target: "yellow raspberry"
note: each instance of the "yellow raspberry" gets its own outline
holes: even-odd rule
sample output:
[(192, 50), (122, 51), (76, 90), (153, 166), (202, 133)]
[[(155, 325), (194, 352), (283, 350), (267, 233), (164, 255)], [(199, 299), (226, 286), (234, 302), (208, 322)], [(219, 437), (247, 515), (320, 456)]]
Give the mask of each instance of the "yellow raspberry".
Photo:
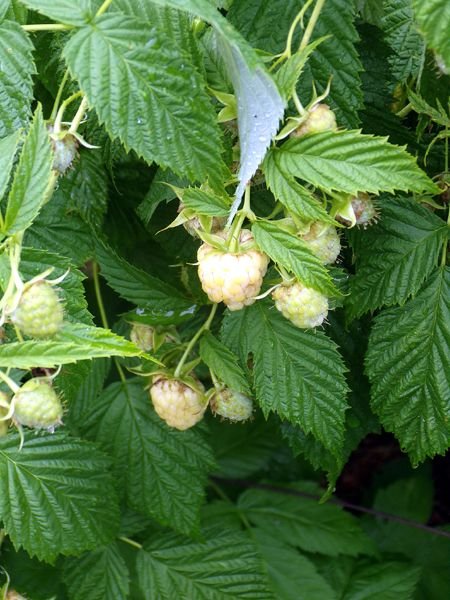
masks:
[(211, 399), (210, 406), (213, 413), (234, 422), (239, 422), (248, 420), (251, 416), (253, 411), (253, 405), (252, 400), (243, 394), (226, 388), (215, 393)]
[(340, 238), (335, 227), (324, 225), (318, 222), (312, 224), (308, 233), (302, 236), (302, 240), (306, 243), (312, 252), (325, 264), (331, 264), (335, 262), (339, 255), (341, 250)]
[(150, 326), (143, 324), (137, 323), (133, 323), (130, 333), (130, 338), (133, 343), (144, 352), (149, 352), (152, 350), (153, 346), (154, 328)]
[[(236, 253), (228, 253), (217, 249), (205, 243), (199, 248), (197, 256), (199, 265), (198, 270), (199, 276), (203, 289), (213, 303), (224, 302), (231, 311), (238, 310), (255, 302), (255, 297), (259, 293), (269, 261), (268, 257), (260, 251), (253, 249)], [(250, 230), (241, 230), (239, 240), (241, 244), (254, 240)]]
[(283, 315), (286, 318), (299, 328), (312, 328), (322, 324), (328, 313), (328, 299), (322, 294), (311, 288), (304, 287), (301, 283), (297, 282), (289, 286), (280, 286), (272, 294), (276, 307)]
[(153, 405), (158, 416), (166, 422), (171, 427), (181, 430), (185, 430), (192, 427), (202, 419), (207, 406), (207, 401), (203, 393), (203, 387), (200, 382), (197, 382), (196, 389), (177, 379), (170, 379), (159, 376), (154, 378), (152, 387), (150, 389), (150, 394)]

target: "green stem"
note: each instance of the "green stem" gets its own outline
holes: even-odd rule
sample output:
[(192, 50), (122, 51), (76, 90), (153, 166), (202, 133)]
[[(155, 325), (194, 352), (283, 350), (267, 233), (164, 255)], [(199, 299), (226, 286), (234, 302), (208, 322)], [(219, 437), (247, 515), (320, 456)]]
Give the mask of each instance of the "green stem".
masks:
[(313, 1), (314, 0), (308, 0), (299, 12), (291, 25), (288, 35), (286, 45), (285, 53), (283, 54), (289, 58), (291, 56), (292, 42), (295, 31), (297, 25), (303, 18), (306, 11)]
[(62, 95), (65, 86), (69, 77), (69, 71), (70, 70), (66, 69), (58, 90), (52, 110), (52, 112), (50, 116), (50, 121), (54, 121), (57, 114)]
[(8, 376), (2, 371), (0, 369), (0, 378), (11, 390), (14, 394), (19, 390), (19, 386)]
[(22, 25), (22, 29), (28, 32), (51, 31), (60, 31), (73, 29), (74, 27), (73, 25), (59, 24), (49, 23), (51, 24), (36, 24)]
[(209, 329), (215, 315), (217, 308), (218, 304), (213, 304), (208, 318), (193, 337), (186, 348), (175, 370), (174, 375), (176, 378), (180, 376), (181, 371), (188, 357), (196, 343), (203, 333)]
[(61, 129), (61, 124), (64, 113), (66, 108), (70, 104), (75, 100), (82, 95), (82, 91), (78, 91), (67, 98), (67, 99), (63, 101), (57, 113), (54, 124), (54, 132), (59, 133)]
[(87, 98), (83, 96), (83, 100), (82, 100), (69, 129), (69, 134), (75, 134), (86, 112), (88, 104)]
[(100, 7), (96, 14), (96, 17), (98, 17), (102, 15), (109, 7), (112, 2), (112, 0), (105, 0), (101, 6)]
[(123, 536), (119, 536), (119, 538), (118, 539), (140, 550), (144, 547), (139, 543), (127, 537)]
[[(93, 275), (94, 289), (97, 303), (103, 328), (109, 329), (109, 326), (101, 292), (99, 277), (98, 263), (94, 261), (93, 266)], [(115, 357), (114, 362), (116, 369), (123, 384), (126, 384), (126, 378), (123, 370), (120, 364)]]
[(303, 50), (307, 46), (309, 42), (316, 24), (324, 5), (326, 0), (317, 0), (316, 4), (314, 8), (303, 36), (299, 47), (299, 51)]

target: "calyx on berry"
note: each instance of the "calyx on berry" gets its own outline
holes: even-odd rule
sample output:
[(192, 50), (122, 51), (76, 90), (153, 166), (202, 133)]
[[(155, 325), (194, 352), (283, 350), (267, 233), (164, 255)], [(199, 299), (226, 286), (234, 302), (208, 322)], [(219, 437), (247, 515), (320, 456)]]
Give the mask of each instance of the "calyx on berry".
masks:
[(306, 329), (316, 327), (322, 324), (328, 313), (329, 306), (327, 297), (315, 290), (307, 287), (297, 281), (293, 283), (281, 285), (274, 290), (272, 295), (276, 308), (289, 320), (297, 327)]
[(22, 385), (16, 392), (13, 397), (12, 402), (14, 408), (13, 419), (17, 424), (35, 429), (46, 429), (52, 431), (56, 427), (62, 423), (63, 409), (60, 398), (46, 378), (32, 378)]
[(213, 413), (233, 422), (242, 422), (251, 418), (253, 411), (253, 404), (251, 399), (245, 395), (225, 387), (225, 388), (216, 391), (212, 396), (210, 400), (210, 407)]
[(178, 225), (181, 223), (186, 231), (194, 238), (199, 238), (202, 231), (209, 233), (215, 233), (223, 228), (226, 223), (226, 217), (209, 216), (196, 214), (192, 209), (186, 208), (182, 202), (180, 202), (178, 210), (179, 214), (177, 218), (171, 225), (172, 226)]
[(324, 132), (325, 131), (333, 131), (337, 130), (337, 125), (335, 113), (330, 108), (327, 104), (317, 103), (308, 112), (306, 118), (295, 130), (291, 132), (291, 137), (301, 137), (308, 134)]
[(63, 308), (58, 296), (51, 283), (43, 279), (37, 281), (31, 282), (31, 286), (26, 284), (20, 298), (19, 302), (10, 319), (24, 335), (36, 338), (51, 338), (60, 330), (63, 323), (64, 315)]
[(208, 403), (204, 393), (204, 388), (200, 382), (192, 377), (184, 379), (173, 378), (166, 375), (154, 375), (150, 389), (150, 396), (155, 410), (159, 417), (166, 422), (168, 426), (181, 430), (185, 430), (192, 427), (202, 419)]
[[(236, 252), (231, 252), (223, 248), (219, 248), (207, 243), (202, 244), (197, 252), (198, 264), (198, 273), (203, 289), (211, 301), (216, 303), (224, 302), (231, 311), (239, 310), (246, 306), (254, 303), (262, 285), (263, 278), (267, 270), (269, 260), (267, 256), (256, 248), (253, 236), (250, 230), (242, 229), (239, 235), (239, 244)], [(226, 232), (221, 232), (216, 237), (225, 241)]]
[(360, 192), (355, 196), (348, 198), (347, 201), (340, 206), (336, 214), (336, 219), (350, 227), (357, 225), (361, 226), (364, 228), (374, 223), (378, 220), (378, 213), (376, 205), (372, 199), (368, 194)]

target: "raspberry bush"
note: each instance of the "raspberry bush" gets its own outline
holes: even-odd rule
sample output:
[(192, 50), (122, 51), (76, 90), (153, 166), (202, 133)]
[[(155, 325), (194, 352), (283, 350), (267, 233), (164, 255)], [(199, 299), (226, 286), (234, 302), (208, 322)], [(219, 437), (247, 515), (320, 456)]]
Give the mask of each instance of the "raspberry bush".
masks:
[(439, 600), (450, 597), (450, 500), (447, 483), (450, 455), (450, 276), (449, 265), (450, 13), (447, 0), (46, 0), (0, 0), (0, 559), (0, 598), (39, 600), (219, 600), (245, 598), (260, 600)]

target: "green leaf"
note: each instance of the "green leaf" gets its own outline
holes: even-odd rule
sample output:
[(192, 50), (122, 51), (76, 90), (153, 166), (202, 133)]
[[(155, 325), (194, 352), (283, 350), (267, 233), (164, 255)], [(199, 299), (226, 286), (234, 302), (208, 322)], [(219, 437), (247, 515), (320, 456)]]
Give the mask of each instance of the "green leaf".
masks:
[(206, 542), (196, 542), (168, 533), (164, 533), (154, 536), (145, 546), (143, 551), (139, 552), (137, 559), (137, 571), (138, 579), (143, 596), (147, 600), (158, 598), (191, 598), (197, 600), (224, 600), (241, 598), (259, 600), (274, 600), (269, 590), (267, 578), (255, 545), (242, 533), (214, 528), (203, 532)]
[(182, 191), (182, 201), (185, 206), (193, 210), (198, 214), (210, 216), (227, 216), (230, 209), (230, 205), (224, 198), (208, 192), (195, 188), (188, 188)]
[(386, 310), (376, 317), (369, 340), (369, 346), (366, 359), (367, 371), (372, 384), (372, 404), (384, 427), (397, 436), (403, 449), (408, 452), (415, 465), (429, 456), (445, 453), (450, 444), (450, 403), (450, 374), (447, 364), (450, 353), (450, 269), (441, 267), (431, 276), (423, 289), (403, 306)]
[(320, 575), (312, 562), (293, 548), (279, 541), (275, 529), (275, 536), (257, 528), (252, 528), (252, 535), (256, 542), (267, 569), (271, 586), (275, 598), (286, 600), (335, 600), (336, 596), (324, 578)]
[(0, 346), (0, 367), (11, 367), (27, 369), (40, 367), (49, 368), (82, 360), (96, 358), (114, 356), (136, 356), (143, 353), (134, 344), (120, 337), (105, 329), (79, 324), (66, 323), (61, 331), (50, 341), (34, 341), (14, 342)]
[(10, 235), (24, 230), (30, 226), (43, 204), (48, 198), (51, 182), (53, 158), (50, 141), (42, 116), (42, 109), (39, 104), (34, 119), (24, 143), (18, 166), (15, 172), (11, 190), (9, 194), (3, 230), (5, 234)]
[(443, 244), (448, 233), (448, 229), (446, 223), (426, 208), (413, 200), (399, 197), (383, 199), (381, 206), (381, 215), (380, 222), (364, 231), (356, 234), (355, 254), (356, 262), (356, 276), (350, 280), (351, 293), (348, 299), (349, 313), (353, 318), (386, 305), (402, 304), (412, 295), (416, 294), (425, 279), (437, 265)]
[(17, 148), (20, 139), (21, 131), (19, 130), (14, 133), (0, 140), (0, 200), (4, 196), (9, 180), (13, 163)]
[(267, 185), (277, 200), (305, 221), (321, 221), (330, 223), (334, 222), (325, 209), (307, 188), (299, 184), (296, 180), (285, 173), (274, 158), (279, 155), (269, 152), (264, 163), (263, 167)]
[(30, 105), (33, 98), (33, 87), (32, 76), (36, 73), (32, 53), (33, 47), (28, 37), (19, 24), (12, 21), (2, 21), (0, 29), (0, 53), (2, 60), (0, 75), (0, 139), (13, 133), (19, 128), (25, 126), (30, 115)]
[(282, 170), (290, 177), (297, 177), (321, 188), (340, 191), (355, 195), (360, 191), (375, 193), (383, 191), (393, 192), (394, 189), (422, 192), (439, 193), (437, 187), (416, 164), (416, 160), (402, 148), (388, 143), (386, 138), (363, 134), (358, 131), (341, 131), (313, 134), (300, 138), (288, 140), (282, 147), (273, 151), (275, 155), (274, 159)]
[(338, 561), (324, 561), (324, 570), (332, 586), (340, 600), (411, 600), (416, 597), (415, 592), (420, 573), (420, 569), (406, 562), (394, 561), (378, 561), (356, 560), (345, 557), (341, 557)]
[(297, 82), (311, 54), (325, 39), (321, 38), (301, 49), (289, 57), (275, 73), (274, 78), (280, 91), (285, 99), (286, 100), (290, 99), (296, 87)]
[(395, 84), (399, 82), (406, 82), (409, 77), (416, 77), (422, 65), (424, 58), (424, 43), (418, 31), (413, 12), (411, 0), (384, 0), (384, 15), (382, 21), (382, 28), (385, 33), (385, 40), (392, 50), (392, 55), (388, 58), (390, 65), (391, 71)]
[(266, 468), (272, 456), (280, 447), (280, 438), (273, 420), (266, 421), (260, 413), (255, 415), (255, 418), (238, 425), (217, 419), (211, 420), (209, 426), (211, 433), (211, 441), (217, 466), (213, 473), (219, 477), (232, 478), (245, 478)]
[(0, 19), (3, 19), (8, 11), (9, 10), (10, 0), (0, 0)]
[(247, 184), (254, 175), (266, 152), (277, 130), (284, 111), (284, 103), (275, 83), (254, 51), (209, 0), (153, 0), (156, 4), (178, 8), (192, 13), (213, 25), (217, 34), (217, 45), (226, 68), (229, 77), (232, 82), (237, 102), (241, 162), (238, 174), (239, 183), (235, 193), (236, 198), (230, 213), (230, 218), (235, 214)]
[(64, 580), (68, 588), (71, 600), (104, 600), (108, 598), (116, 600), (127, 600), (129, 591), (129, 571), (126, 563), (121, 555), (117, 542), (76, 558), (67, 559), (64, 564)]
[(343, 441), (345, 411), (348, 406), (345, 398), (347, 390), (344, 374), (345, 368), (335, 345), (323, 332), (297, 329), (268, 302), (259, 302), (243, 310), (226, 314), (223, 324), (222, 336), (223, 342), (239, 355), (244, 365), (249, 354), (253, 356), (256, 398), (266, 416), (271, 412), (278, 414), (281, 418), (300, 425), (305, 432), (310, 432), (333, 452), (337, 452)]
[(414, 111), (420, 114), (429, 115), (434, 122), (444, 127), (450, 127), (450, 115), (440, 103), (438, 98), (436, 98), (437, 108), (432, 106), (423, 98), (418, 94), (414, 93), (412, 90), (408, 90), (408, 98)]
[(260, 221), (253, 225), (252, 230), (258, 247), (274, 261), (292, 273), (307, 287), (313, 288), (326, 295), (336, 296), (340, 294), (333, 284), (330, 275), (319, 259), (315, 256), (303, 241), (296, 236), (279, 228), (275, 221)]
[(98, 0), (77, 0), (74, 2), (71, 0), (44, 0), (21, 0), (27, 7), (43, 14), (57, 21), (76, 26), (81, 26), (93, 19), (96, 9), (102, 3)]
[(246, 394), (251, 395), (250, 388), (243, 371), (239, 365), (237, 356), (209, 332), (202, 336), (200, 344), (200, 357), (219, 379), (225, 383), (232, 390)]
[(120, 10), (126, 14), (136, 17), (139, 21), (146, 21), (163, 33), (168, 38), (178, 46), (199, 68), (202, 67), (200, 54), (197, 42), (192, 25), (192, 17), (185, 12), (167, 7), (159, 7), (150, 2), (141, 3), (141, 0), (115, 0), (114, 5), (114, 10)]
[(119, 13), (108, 13), (77, 32), (65, 46), (64, 55), (72, 75), (78, 80), (91, 105), (95, 108), (99, 118), (113, 138), (119, 137), (127, 149), (133, 149), (148, 162), (155, 161), (163, 167), (170, 167), (174, 172), (188, 176), (192, 180), (219, 179), (222, 168), (220, 156), (221, 148), (214, 112), (201, 77), (180, 50), (159, 32), (145, 23)]
[(424, 36), (427, 45), (437, 52), (442, 58), (447, 67), (450, 66), (450, 39), (448, 33), (450, 29), (450, 6), (446, 0), (413, 0), (413, 5), (415, 16), (421, 32)]
[(96, 399), (92, 398), (90, 409), (82, 418), (82, 428), (114, 456), (116, 475), (129, 506), (182, 533), (189, 534), (198, 530), (200, 507), (204, 498), (204, 486), (208, 472), (213, 466), (212, 453), (198, 429), (180, 432), (170, 428), (152, 410), (150, 397), (140, 380), (112, 384)]
[(96, 254), (101, 267), (101, 273), (111, 287), (123, 298), (137, 305), (141, 308), (154, 313), (155, 317), (175, 318), (175, 316), (192, 315), (196, 308), (192, 301), (185, 297), (177, 289), (166, 283), (130, 264), (103, 243), (97, 243)]
[(269, 535), (273, 535), (273, 527), (276, 522), (277, 540), (282, 543), (301, 548), (309, 552), (315, 552), (331, 556), (342, 554), (354, 556), (363, 553), (372, 553), (372, 544), (360, 527), (357, 520), (338, 506), (330, 504), (320, 504), (316, 501), (298, 496), (289, 495), (289, 491), (296, 488), (291, 486), (286, 493), (249, 489), (240, 496), (238, 503), (239, 510), (243, 512), (250, 522)]
[(19, 452), (19, 435), (10, 435), (0, 439), (0, 479), (2, 483), (2, 493), (0, 497), (0, 516), (5, 530), (17, 548), (22, 547), (31, 555), (51, 562), (60, 554), (76, 554), (110, 541), (118, 531), (119, 515), (113, 480), (108, 471), (109, 462), (92, 444), (71, 438), (62, 433), (39, 435), (33, 433), (26, 436), (24, 447)]

